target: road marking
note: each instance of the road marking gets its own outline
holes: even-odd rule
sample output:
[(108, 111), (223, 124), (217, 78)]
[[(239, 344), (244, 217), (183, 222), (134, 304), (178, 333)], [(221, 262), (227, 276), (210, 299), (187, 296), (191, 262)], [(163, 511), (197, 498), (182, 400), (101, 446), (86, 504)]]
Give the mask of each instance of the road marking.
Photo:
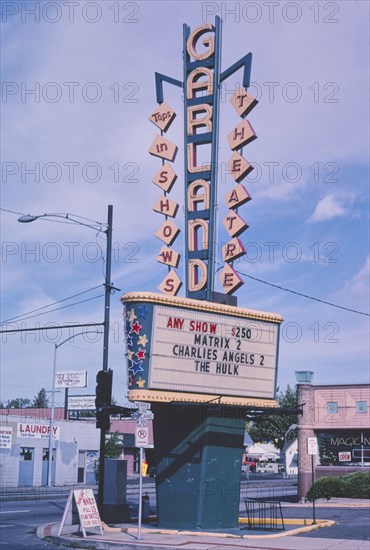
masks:
[(31, 511), (29, 510), (16, 510), (12, 511), (0, 511), (0, 514), (4, 514), (17, 513), (28, 513)]

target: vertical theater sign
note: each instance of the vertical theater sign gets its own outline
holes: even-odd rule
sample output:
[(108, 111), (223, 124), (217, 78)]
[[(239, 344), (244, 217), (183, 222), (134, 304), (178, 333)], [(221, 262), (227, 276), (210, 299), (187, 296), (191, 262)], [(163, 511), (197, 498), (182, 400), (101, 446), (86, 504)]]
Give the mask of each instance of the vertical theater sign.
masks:
[[(242, 181), (253, 168), (242, 149), (257, 137), (247, 117), (258, 102), (247, 91), (250, 82), (251, 54), (247, 54), (227, 69), (221, 71), (221, 21), (217, 16), (214, 25), (206, 23), (192, 30), (185, 24), (183, 31), (183, 81), (155, 72), (157, 107), (148, 117), (157, 129), (148, 152), (158, 158), (158, 168), (152, 178), (160, 193), (152, 209), (162, 217), (155, 235), (161, 242), (156, 260), (164, 266), (165, 274), (159, 285), (160, 293), (137, 291), (123, 295), (128, 375), (129, 400), (151, 402), (154, 415), (154, 425), (158, 525), (162, 527), (207, 529), (237, 527), (238, 521), (241, 460), (247, 408), (275, 408), (279, 329), (283, 319), (279, 314), (237, 307), (235, 292), (244, 283), (235, 267), (235, 261), (246, 253), (241, 236), (248, 227), (239, 210), (251, 198)], [(184, 181), (184, 204), (180, 205), (171, 195), (178, 176), (175, 162), (180, 146), (170, 134), (176, 112), (164, 98), (164, 84), (181, 88), (184, 102), (184, 159), (180, 180)], [(227, 158), (219, 159), (220, 84), (238, 71), (242, 73), (241, 84), (236, 85), (230, 100), (235, 112), (235, 123), (224, 137), (230, 147)], [(221, 221), (217, 220), (217, 180), (221, 165), (225, 167), (228, 190), (223, 200), (226, 214)], [(226, 241), (220, 248), (222, 263), (219, 273), (220, 292), (214, 291), (218, 225), (226, 231)], [(180, 253), (177, 240), (182, 231), (185, 252)], [(185, 211), (183, 225), (179, 220), (180, 207)], [(185, 297), (177, 296), (183, 284)]]
[(239, 237), (248, 226), (238, 213), (238, 208), (251, 199), (242, 181), (253, 168), (242, 154), (242, 148), (257, 137), (246, 117), (258, 102), (247, 91), (250, 82), (251, 54), (246, 55), (228, 69), (222, 72), (220, 68), (220, 20), (216, 18), (215, 27), (208, 22), (192, 30), (184, 25), (184, 82), (156, 73), (157, 107), (149, 118), (161, 133), (154, 137), (148, 153), (161, 158), (162, 164), (151, 180), (165, 193), (159, 197), (153, 208), (166, 218), (155, 234), (164, 244), (156, 260), (168, 266), (169, 270), (158, 288), (167, 295), (177, 295), (182, 283), (176, 269), (179, 265), (180, 255), (176, 248), (176, 238), (181, 230), (174, 220), (179, 205), (168, 196), (177, 177), (173, 165), (179, 147), (164, 135), (170, 127), (176, 115), (170, 105), (164, 100), (163, 82), (182, 87), (184, 100), (184, 151), (185, 217), (184, 229), (185, 241), (185, 273), (186, 297), (214, 301), (215, 258), (217, 247), (216, 208), (217, 200), (217, 180), (219, 173), (218, 145), (219, 132), (220, 91), (222, 82), (239, 69), (243, 69), (243, 87), (237, 86), (231, 98), (231, 103), (241, 119), (227, 135), (230, 152), (230, 157), (222, 161), (226, 166), (227, 177), (232, 184), (225, 198), (228, 211), (223, 223), (230, 239), (222, 248), (222, 258), (224, 265), (220, 274), (220, 283), (225, 294), (232, 294), (244, 283), (233, 267), (233, 262), (246, 253)]

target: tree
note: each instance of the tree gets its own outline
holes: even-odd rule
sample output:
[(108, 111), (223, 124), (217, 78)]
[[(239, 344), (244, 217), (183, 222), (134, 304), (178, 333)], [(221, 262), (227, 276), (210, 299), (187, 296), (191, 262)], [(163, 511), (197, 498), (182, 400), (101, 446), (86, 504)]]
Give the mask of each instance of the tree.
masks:
[[(105, 443), (105, 458), (118, 458), (122, 451), (123, 446), (122, 443), (122, 435), (117, 431), (113, 433), (106, 434)], [(94, 471), (97, 483), (99, 480), (99, 459), (94, 461)]]
[(45, 388), (41, 388), (38, 393), (35, 397), (33, 401), (32, 406), (35, 408), (47, 408), (48, 406), (48, 401)]
[(117, 431), (107, 435), (105, 445), (105, 458), (117, 458), (120, 454), (122, 450), (122, 436)]
[[(247, 430), (252, 438), (255, 442), (272, 441), (278, 449), (282, 449), (285, 442), (285, 434), (290, 426), (297, 423), (298, 416), (296, 414), (290, 415), (283, 414), (283, 415), (272, 414), (255, 420), (247, 425)], [(279, 392), (277, 399), (280, 407), (285, 408), (297, 408), (297, 398), (296, 391), (288, 385), (285, 392)], [(292, 441), (296, 436), (296, 430), (292, 430), (287, 435), (287, 441)]]
[(16, 408), (14, 409), (21, 408), (26, 408), (31, 406), (31, 402), (30, 399), (26, 398), (21, 398), (20, 397), (10, 400), (8, 400), (7, 407), (8, 408)]

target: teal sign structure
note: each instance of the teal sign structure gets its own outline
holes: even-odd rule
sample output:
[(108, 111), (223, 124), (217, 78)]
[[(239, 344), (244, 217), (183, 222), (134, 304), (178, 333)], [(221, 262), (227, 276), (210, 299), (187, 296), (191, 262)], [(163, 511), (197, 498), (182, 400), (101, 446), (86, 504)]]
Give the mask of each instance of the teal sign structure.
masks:
[[(168, 267), (167, 273), (159, 287), (162, 293), (134, 292), (123, 296), (128, 373), (129, 399), (136, 402), (150, 402), (154, 417), (153, 421), (158, 525), (163, 528), (204, 530), (238, 528), (241, 464), (245, 426), (245, 407), (278, 407), (275, 398), (279, 329), (282, 317), (277, 314), (255, 311), (236, 307), (236, 298), (230, 295), (243, 283), (232, 263), (246, 252), (239, 237), (248, 226), (237, 210), (251, 198), (241, 181), (253, 168), (242, 155), (242, 147), (257, 137), (246, 117), (257, 102), (248, 92), (252, 54), (248, 53), (227, 69), (221, 71), (221, 19), (216, 17), (215, 24), (205, 23), (192, 30), (185, 24), (183, 28), (183, 81), (156, 72), (157, 109), (148, 117), (159, 130), (148, 151), (163, 162), (151, 181), (163, 191), (152, 209), (165, 217), (155, 234), (164, 244), (156, 260)], [(225, 197), (227, 213), (222, 223), (231, 239), (222, 247), (223, 267), (219, 274), (223, 292), (214, 292), (217, 239), (216, 220), (220, 101), (221, 83), (240, 69), (243, 69), (242, 84), (237, 86), (230, 100), (241, 121), (226, 135), (232, 155), (225, 164), (231, 185)], [(185, 275), (185, 298), (176, 297), (183, 283), (177, 271), (181, 255), (172, 247), (180, 231), (175, 221), (179, 206), (169, 195), (177, 178), (174, 165), (178, 148), (166, 134), (177, 114), (164, 99), (163, 83), (181, 87), (184, 99)]]

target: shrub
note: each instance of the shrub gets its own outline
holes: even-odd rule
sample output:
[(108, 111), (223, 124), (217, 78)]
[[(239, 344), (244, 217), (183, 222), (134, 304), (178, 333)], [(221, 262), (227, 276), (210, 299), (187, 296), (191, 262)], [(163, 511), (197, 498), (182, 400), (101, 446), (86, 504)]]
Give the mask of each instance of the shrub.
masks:
[(370, 498), (370, 472), (355, 472), (350, 474), (343, 477), (344, 489), (344, 494), (341, 496), (347, 496), (350, 498)]
[[(316, 481), (314, 485), (315, 491), (315, 499), (324, 498), (328, 500), (333, 497), (360, 498), (370, 498), (370, 472), (355, 472), (345, 476), (336, 476), (324, 477)], [(313, 501), (313, 487), (311, 487), (307, 493), (306, 500)]]
[[(315, 499), (324, 498), (328, 500), (332, 497), (336, 497), (341, 495), (343, 483), (341, 477), (337, 476), (332, 476), (328, 477), (324, 477), (318, 480), (314, 483), (315, 495)], [(312, 501), (313, 499), (313, 489), (312, 485), (306, 496), (306, 499)]]

